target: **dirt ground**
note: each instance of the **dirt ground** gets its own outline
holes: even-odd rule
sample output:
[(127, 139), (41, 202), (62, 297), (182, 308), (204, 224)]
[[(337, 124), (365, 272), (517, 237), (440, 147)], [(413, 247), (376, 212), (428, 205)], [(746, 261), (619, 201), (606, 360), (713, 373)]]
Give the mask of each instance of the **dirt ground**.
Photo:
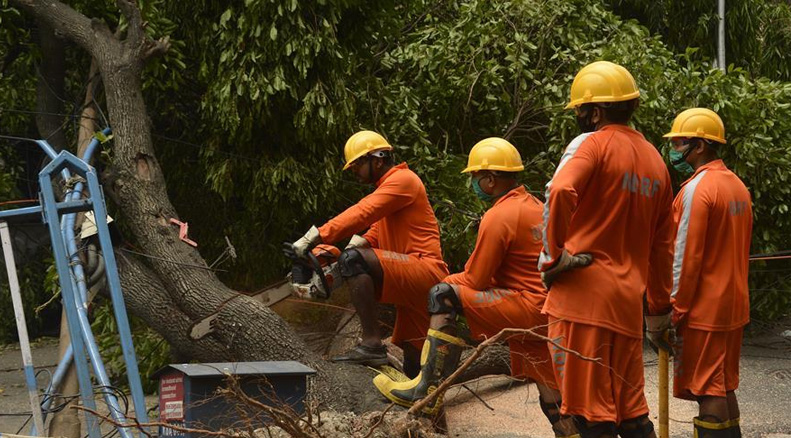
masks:
[[(488, 438), (523, 437), (551, 437), (552, 433), (538, 405), (538, 394), (535, 386), (520, 384), (504, 376), (489, 376), (451, 389), (446, 398), (448, 432), (450, 437)], [(791, 438), (791, 339), (779, 336), (780, 330), (746, 339), (741, 361), (741, 385), (737, 393), (741, 402), (743, 436), (747, 438)], [(29, 425), (22, 427), (27, 416), (11, 416), (29, 411), (19, 350), (14, 346), (0, 347), (0, 433), (29, 433)], [(696, 414), (697, 404), (671, 398), (670, 413), (670, 425), (671, 437), (678, 438), (692, 436), (691, 418)], [(651, 410), (652, 419), (656, 421), (657, 391), (657, 361), (653, 351), (645, 349), (646, 393)], [(57, 346), (54, 338), (36, 342), (33, 355), (37, 369), (54, 370), (57, 360)], [(47, 384), (48, 372), (41, 372), (38, 383), (42, 388)], [(157, 402), (156, 396), (149, 396), (146, 403), (152, 408)]]

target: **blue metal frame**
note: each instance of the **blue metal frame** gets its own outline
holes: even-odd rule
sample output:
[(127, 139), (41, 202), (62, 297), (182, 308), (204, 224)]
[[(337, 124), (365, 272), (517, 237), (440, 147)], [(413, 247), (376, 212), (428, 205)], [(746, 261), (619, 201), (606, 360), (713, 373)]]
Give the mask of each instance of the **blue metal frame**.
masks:
[[(41, 214), (43, 222), (48, 225), (69, 330), (72, 342), (55, 371), (48, 393), (58, 387), (72, 358), (75, 362), (83, 405), (92, 409), (96, 407), (88, 359), (100, 386), (110, 386), (110, 382), (91, 329), (87, 313), (88, 294), (84, 271), (78, 255), (74, 227), (77, 211), (93, 211), (100, 245), (104, 258), (105, 270), (118, 329), (137, 421), (143, 423), (148, 421), (140, 377), (115, 259), (110, 237), (102, 189), (94, 168), (87, 163), (100, 141), (95, 137), (89, 144), (81, 160), (67, 151), (56, 153), (45, 140), (35, 141), (52, 160), (39, 174), (41, 205), (0, 212), (0, 220), (17, 218)], [(53, 178), (59, 173), (64, 181), (70, 181), (73, 173), (85, 179), (89, 190), (89, 197), (82, 199), (83, 182), (77, 182), (71, 191), (66, 194), (64, 202), (57, 202), (53, 188)], [(114, 394), (109, 391), (102, 391), (112, 418), (121, 424), (128, 423)], [(86, 413), (86, 424), (90, 438), (100, 438), (101, 434), (95, 418)], [(131, 438), (128, 428), (118, 427), (121, 438)], [(51, 398), (47, 398), (42, 405), (46, 410), (51, 402)], [(110, 134), (109, 128), (103, 131), (104, 136)]]

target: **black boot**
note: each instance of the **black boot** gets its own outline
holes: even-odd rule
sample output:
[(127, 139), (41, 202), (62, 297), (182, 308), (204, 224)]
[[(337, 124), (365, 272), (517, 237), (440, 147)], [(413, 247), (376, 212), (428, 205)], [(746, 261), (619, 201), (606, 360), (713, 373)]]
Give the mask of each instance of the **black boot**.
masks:
[(693, 420), (694, 428), (694, 438), (732, 438), (730, 427), (732, 422), (728, 421), (723, 422), (716, 419), (711, 419), (714, 421), (709, 421), (703, 420), (699, 417), (695, 417)]
[(740, 419), (738, 418), (734, 418), (736, 419), (731, 419), (729, 422), (730, 426), (728, 430), (729, 430), (730, 434), (729, 437), (732, 438), (742, 438), (742, 436), (740, 426)]
[[(545, 402), (542, 398), (539, 397), (539, 404), (542, 411), (549, 421), (551, 425), (556, 438), (580, 438), (579, 434), (576, 430), (572, 416), (562, 416), (560, 413), (560, 407), (562, 403), (560, 400), (552, 403)], [(560, 423), (565, 419), (569, 421), (564, 425)]]

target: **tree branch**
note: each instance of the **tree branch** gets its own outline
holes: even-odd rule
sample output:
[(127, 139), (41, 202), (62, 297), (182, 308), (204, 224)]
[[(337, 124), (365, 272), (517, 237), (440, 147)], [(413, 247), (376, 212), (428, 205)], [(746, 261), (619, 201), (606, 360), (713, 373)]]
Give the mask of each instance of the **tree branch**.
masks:
[(144, 46), (144, 49), (141, 55), (143, 59), (147, 59), (151, 57), (164, 55), (170, 48), (171, 45), (169, 36), (166, 36), (157, 40), (146, 39)]
[(37, 18), (46, 23), (55, 30), (81, 46), (92, 54), (96, 48), (96, 40), (92, 35), (92, 29), (91, 20), (84, 15), (76, 11), (69, 6), (56, 0), (11, 0), (11, 3), (16, 5), (30, 13)]
[(128, 46), (137, 47), (141, 46), (146, 38), (144, 31), (144, 24), (139, 8), (134, 0), (116, 0), (116, 4), (128, 21), (128, 25), (127, 36), (125, 42)]
[(116, 4), (127, 19), (129, 23), (126, 37), (124, 44), (127, 48), (137, 54), (139, 60), (144, 60), (154, 56), (161, 56), (169, 50), (170, 46), (170, 41), (168, 35), (158, 40), (154, 40), (148, 37), (145, 33), (146, 22), (142, 18), (141, 12), (137, 4), (136, 0), (116, 0)]

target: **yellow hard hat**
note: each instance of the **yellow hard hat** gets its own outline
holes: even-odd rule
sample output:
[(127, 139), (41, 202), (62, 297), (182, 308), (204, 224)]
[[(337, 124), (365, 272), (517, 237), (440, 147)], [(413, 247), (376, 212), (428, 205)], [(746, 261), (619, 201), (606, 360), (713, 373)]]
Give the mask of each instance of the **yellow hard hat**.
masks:
[(726, 144), (724, 124), (720, 117), (714, 111), (704, 108), (692, 108), (684, 111), (677, 115), (672, 125), (671, 131), (662, 137), (669, 138), (685, 137), (690, 138), (702, 138)]
[(620, 102), (635, 99), (641, 95), (633, 77), (626, 68), (608, 61), (598, 61), (587, 65), (580, 70), (575, 77), (571, 87), (570, 101), (565, 108), (569, 109), (578, 107), (583, 104), (587, 103)]
[(480, 141), (474, 146), (470, 152), (468, 159), (468, 165), (461, 173), (465, 173), (483, 170), (511, 172), (515, 172), (525, 170), (518, 150), (511, 143), (504, 139), (497, 137), (491, 137)]
[(343, 168), (344, 171), (349, 168), (355, 160), (372, 152), (383, 150), (392, 150), (392, 147), (383, 136), (373, 131), (363, 130), (352, 135), (347, 141), (344, 148), (344, 154), (346, 162)]

